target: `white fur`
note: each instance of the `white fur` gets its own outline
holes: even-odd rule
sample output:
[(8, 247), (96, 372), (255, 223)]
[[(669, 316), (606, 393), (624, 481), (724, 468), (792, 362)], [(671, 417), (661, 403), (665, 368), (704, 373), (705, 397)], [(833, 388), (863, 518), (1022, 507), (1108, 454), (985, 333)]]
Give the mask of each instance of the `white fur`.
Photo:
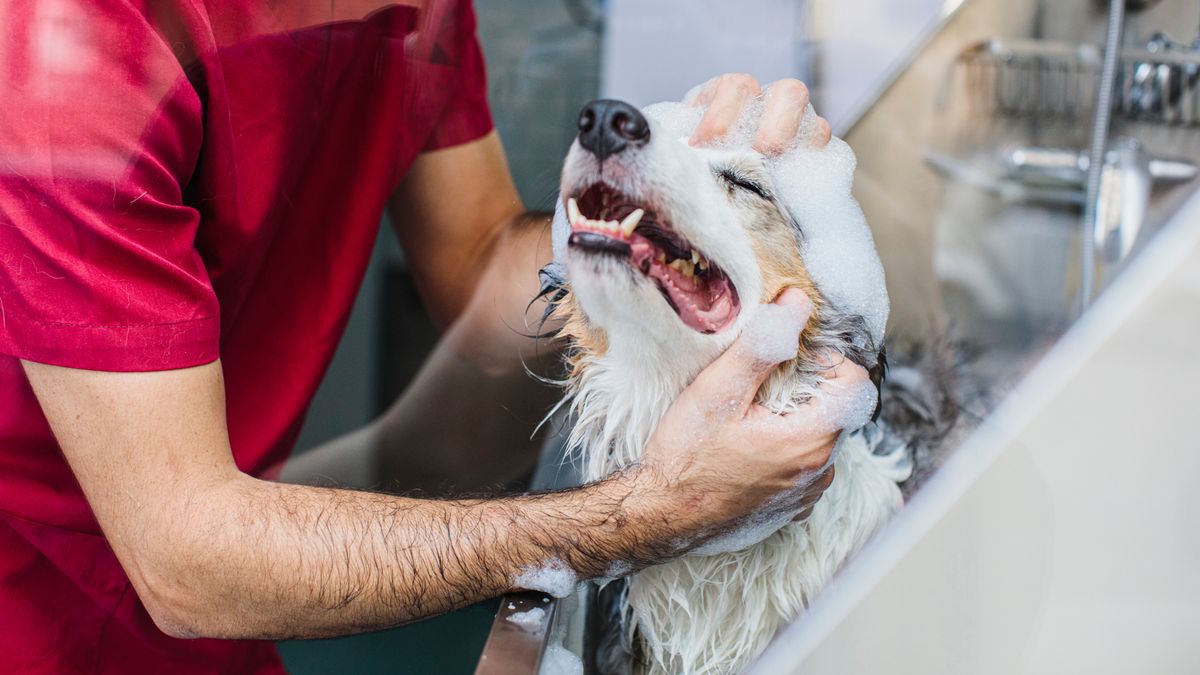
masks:
[[(714, 182), (710, 164), (748, 152), (744, 149), (697, 150), (678, 140), (700, 114), (670, 107), (659, 120), (650, 108), (651, 143), (606, 162), (602, 176), (593, 156), (574, 145), (567, 159), (563, 179), (564, 195), (580, 190), (600, 178), (629, 196), (644, 200), (660, 213), (669, 214), (672, 226), (730, 275), (743, 305), (736, 324), (716, 334), (704, 335), (683, 325), (650, 281), (620, 261), (579, 254), (564, 245), (569, 228), (560, 212), (554, 228), (556, 258), (566, 266), (569, 284), (588, 320), (606, 333), (607, 351), (589, 361), (567, 388), (576, 421), (568, 446), (583, 457), (585, 480), (598, 479), (638, 459), (664, 413), (681, 391), (763, 312), (761, 274), (739, 204)], [(833, 574), (902, 504), (897, 483), (909, 475), (902, 451), (879, 457), (873, 454), (878, 429), (845, 433), (834, 454), (836, 479), (805, 522), (790, 523), (793, 513), (766, 515), (725, 538), (678, 560), (639, 572), (632, 578), (627, 601), (629, 628), (642, 639), (650, 673), (732, 673), (741, 671), (783, 624), (795, 618)], [(759, 403), (783, 413), (821, 393), (811, 382), (775, 377), (759, 392)], [(865, 422), (861, 415), (844, 423), (852, 432)], [(867, 303), (876, 314), (881, 301)], [(847, 189), (839, 199), (853, 201)]]

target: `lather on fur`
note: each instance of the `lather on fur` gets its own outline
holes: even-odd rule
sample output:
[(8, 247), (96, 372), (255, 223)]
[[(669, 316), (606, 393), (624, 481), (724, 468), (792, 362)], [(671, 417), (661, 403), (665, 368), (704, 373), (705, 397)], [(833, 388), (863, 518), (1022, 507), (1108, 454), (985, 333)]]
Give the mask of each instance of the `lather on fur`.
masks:
[[(748, 149), (745, 130), (752, 127), (756, 111), (723, 149), (696, 149), (683, 142), (703, 111), (680, 104), (660, 104), (644, 110), (649, 130), (618, 152), (595, 151), (577, 140), (566, 159), (554, 230), (556, 261), (548, 276), (563, 287), (554, 310), (566, 319), (562, 333), (570, 341), (566, 393), (575, 422), (568, 446), (582, 457), (586, 480), (595, 480), (637, 461), (666, 409), (697, 373), (719, 356), (783, 289), (799, 286), (814, 302), (814, 313), (801, 334), (797, 356), (777, 369), (759, 391), (756, 402), (783, 415), (815, 397), (836, 395), (819, 377), (828, 366), (821, 354), (852, 359), (877, 376), (882, 373), (882, 333), (888, 307), (881, 269), (864, 220), (848, 191), (854, 156), (838, 138), (822, 151), (797, 147), (771, 161)], [(762, 512), (736, 530), (705, 543), (681, 559), (635, 573), (619, 601), (628, 643), (633, 646), (638, 671), (649, 673), (737, 673), (757, 655), (780, 626), (797, 616), (832, 575), (903, 504), (899, 486), (911, 473), (910, 448), (891, 431), (886, 418), (867, 423), (877, 399), (875, 391), (840, 423), (846, 429), (834, 453), (836, 479), (804, 522), (791, 523), (794, 513)]]

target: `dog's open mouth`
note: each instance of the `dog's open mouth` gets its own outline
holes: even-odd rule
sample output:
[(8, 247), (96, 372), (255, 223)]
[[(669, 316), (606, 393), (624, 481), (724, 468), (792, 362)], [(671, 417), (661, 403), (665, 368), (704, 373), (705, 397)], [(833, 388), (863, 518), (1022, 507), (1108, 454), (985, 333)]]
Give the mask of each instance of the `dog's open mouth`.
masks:
[(644, 205), (639, 205), (604, 183), (597, 183), (567, 201), (568, 216), (572, 230), (568, 246), (593, 254), (608, 255), (627, 260), (644, 275), (654, 280), (660, 291), (686, 326), (703, 333), (716, 333), (733, 323), (739, 314), (740, 305), (736, 289), (726, 273), (672, 229), (669, 223)]

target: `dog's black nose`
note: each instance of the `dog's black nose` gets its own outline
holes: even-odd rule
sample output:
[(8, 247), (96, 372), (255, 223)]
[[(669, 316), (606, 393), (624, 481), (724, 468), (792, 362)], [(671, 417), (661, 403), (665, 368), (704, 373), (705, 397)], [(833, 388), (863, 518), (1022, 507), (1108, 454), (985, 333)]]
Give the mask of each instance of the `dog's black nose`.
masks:
[(579, 134), (579, 141), (582, 147), (594, 154), (598, 160), (603, 160), (607, 157), (624, 151), (627, 147), (645, 144), (649, 140), (650, 130), (646, 119), (636, 108), (622, 101), (606, 99), (598, 99), (585, 104), (580, 113), (578, 122)]

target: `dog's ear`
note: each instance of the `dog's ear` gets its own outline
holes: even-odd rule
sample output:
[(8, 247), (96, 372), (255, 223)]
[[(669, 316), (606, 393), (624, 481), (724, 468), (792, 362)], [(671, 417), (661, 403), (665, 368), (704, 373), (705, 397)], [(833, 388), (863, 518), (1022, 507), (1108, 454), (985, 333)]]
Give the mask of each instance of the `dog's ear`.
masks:
[(882, 405), (882, 385), (886, 376), (887, 366), (887, 362), (886, 349), (881, 346), (875, 366), (869, 369), (868, 372), (870, 379), (875, 386), (877, 391), (877, 400), (876, 405), (871, 417), (872, 422), (877, 420), (880, 414)]

